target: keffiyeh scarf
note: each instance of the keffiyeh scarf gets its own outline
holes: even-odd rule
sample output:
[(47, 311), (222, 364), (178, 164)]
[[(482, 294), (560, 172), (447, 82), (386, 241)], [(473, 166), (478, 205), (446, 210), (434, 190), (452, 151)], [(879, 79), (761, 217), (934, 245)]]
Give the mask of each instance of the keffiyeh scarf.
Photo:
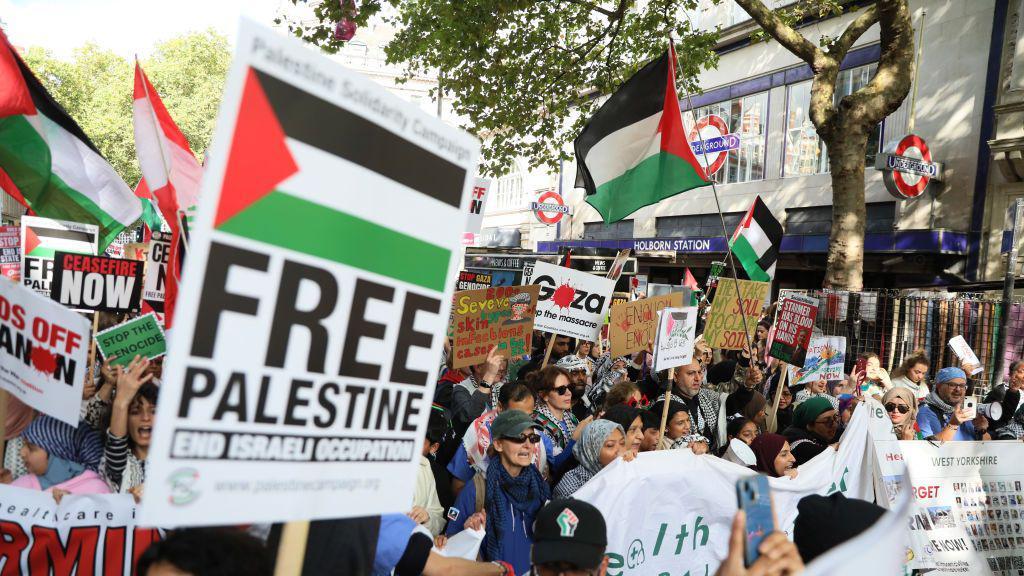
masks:
[(564, 449), (568, 443), (578, 423), (576, 417), (572, 414), (571, 410), (564, 410), (561, 420), (555, 418), (549, 406), (543, 401), (539, 401), (536, 407), (533, 415), (533, 419), (542, 429), (547, 434), (551, 437), (555, 444), (560, 449)]
[(518, 476), (512, 477), (501, 463), (499, 455), (491, 456), (488, 468), (489, 472), (486, 479), (486, 495), (485, 499), (487, 540), (486, 545), (486, 558), (490, 560), (499, 560), (507, 557), (504, 536), (506, 529), (519, 529), (513, 524), (518, 521), (528, 537), (532, 539), (532, 527), (533, 519), (543, 504), (550, 498), (551, 492), (549, 486), (535, 467), (531, 466), (524, 467)]

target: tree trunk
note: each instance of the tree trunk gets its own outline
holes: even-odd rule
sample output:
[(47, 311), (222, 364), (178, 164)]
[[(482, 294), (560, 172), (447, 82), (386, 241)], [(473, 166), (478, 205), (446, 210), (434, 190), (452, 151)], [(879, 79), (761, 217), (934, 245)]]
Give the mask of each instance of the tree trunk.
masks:
[(864, 238), (866, 218), (865, 193), (865, 154), (868, 137), (867, 131), (862, 127), (849, 125), (853, 122), (846, 122), (837, 127), (835, 142), (826, 142), (830, 168), (833, 194), (833, 216), (827, 260), (827, 269), (824, 283), (825, 287), (855, 291), (863, 289), (863, 278)]

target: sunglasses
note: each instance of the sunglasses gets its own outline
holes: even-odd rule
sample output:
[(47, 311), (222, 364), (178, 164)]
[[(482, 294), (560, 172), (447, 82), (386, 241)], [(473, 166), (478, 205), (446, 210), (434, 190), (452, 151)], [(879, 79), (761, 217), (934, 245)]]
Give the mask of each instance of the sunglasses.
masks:
[(905, 405), (899, 405), (890, 402), (885, 404), (884, 407), (887, 412), (890, 413), (897, 410), (900, 414), (906, 414), (910, 411), (910, 407)]
[(558, 386), (560, 387), (555, 387), (550, 390), (552, 391), (559, 395), (563, 395), (571, 391), (569, 386)]
[(540, 435), (536, 433), (532, 433), (524, 436), (510, 437), (503, 437), (503, 440), (506, 440), (516, 444), (521, 444), (527, 441), (533, 444), (538, 444), (541, 440)]

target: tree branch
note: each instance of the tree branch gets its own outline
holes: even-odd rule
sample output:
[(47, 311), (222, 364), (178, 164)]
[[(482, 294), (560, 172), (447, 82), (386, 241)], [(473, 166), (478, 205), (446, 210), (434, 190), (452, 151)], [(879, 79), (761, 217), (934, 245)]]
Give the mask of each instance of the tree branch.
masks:
[(612, 11), (585, 0), (561, 0), (569, 3), (579, 5), (587, 8), (592, 11), (597, 12), (611, 19), (621, 18), (621, 13), (617, 11)]
[(816, 73), (821, 66), (822, 62), (827, 56), (824, 52), (794, 29), (782, 21), (771, 9), (767, 8), (761, 0), (735, 0), (737, 4), (745, 10), (758, 25), (790, 52), (797, 56), (810, 65)]
[(873, 4), (865, 9), (862, 14), (852, 22), (841, 35), (832, 45), (828, 51), (828, 54), (834, 57), (837, 62), (841, 62), (856, 40), (862, 35), (879, 20), (879, 15), (877, 5)]
[(914, 47), (913, 30), (907, 0), (878, 0), (877, 4), (881, 46), (880, 59), (874, 75), (867, 85), (842, 100), (841, 107), (848, 108), (853, 120), (870, 125), (877, 124), (898, 108), (908, 93), (912, 82), (914, 64)]

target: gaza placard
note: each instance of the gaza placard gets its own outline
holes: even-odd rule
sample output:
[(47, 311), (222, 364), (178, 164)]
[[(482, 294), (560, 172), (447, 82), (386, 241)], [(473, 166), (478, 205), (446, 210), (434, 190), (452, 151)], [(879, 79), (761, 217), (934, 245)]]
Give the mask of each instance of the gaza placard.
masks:
[[(729, 279), (722, 282), (716, 290), (714, 302), (707, 317), (703, 334), (710, 347), (729, 350), (740, 350), (752, 339), (766, 298), (771, 286), (769, 282), (761, 282)], [(739, 299), (737, 295), (737, 288), (733, 283), (738, 281)]]
[(530, 353), (535, 313), (539, 288), (535, 286), (507, 286), (457, 292), (454, 297), (452, 336), (453, 369), (481, 364), (487, 357), (491, 349), (496, 346), (504, 358), (521, 357)]
[(0, 278), (0, 386), (29, 406), (74, 426), (78, 426), (83, 386), (85, 381), (90, 324), (84, 317), (37, 293), (6, 278)]
[(353, 517), (408, 511), (442, 351), (479, 146), (474, 137), (449, 126), (297, 41), (243, 20), (204, 176), (199, 207), (177, 302), (190, 302), (176, 311), (148, 467), (142, 520), (153, 525), (225, 524)]
[(559, 266), (536, 260), (530, 283), (540, 287), (535, 324), (536, 329), (545, 332), (564, 335), (583, 340), (596, 341), (610, 305), (611, 295), (614, 290), (615, 280), (604, 278), (585, 272)]

